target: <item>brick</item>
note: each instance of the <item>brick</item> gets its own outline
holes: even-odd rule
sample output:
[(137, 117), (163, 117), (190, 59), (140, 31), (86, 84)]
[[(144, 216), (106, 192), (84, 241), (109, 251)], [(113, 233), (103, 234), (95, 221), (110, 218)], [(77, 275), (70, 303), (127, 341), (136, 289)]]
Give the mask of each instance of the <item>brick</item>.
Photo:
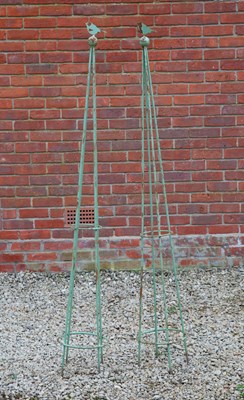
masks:
[(35, 219), (34, 225), (36, 229), (49, 229), (60, 228), (64, 227), (64, 220), (62, 219), (46, 219), (48, 220), (42, 219)]
[(236, 34), (239, 35), (243, 35), (244, 31), (244, 29), (243, 25), (236, 26), (236, 27), (235, 31), (236, 29)]
[(158, 85), (158, 94), (178, 94), (187, 93), (188, 91), (188, 85), (186, 84), (173, 84), (171, 85), (168, 84), (164, 85)]
[(29, 187), (22, 187), (16, 188), (16, 195), (19, 197), (25, 197), (29, 195), (30, 196), (34, 198), (35, 197), (39, 197), (46, 196), (47, 194), (47, 189), (44, 187), (33, 187), (27, 186)]
[[(177, 139), (175, 142), (175, 148), (181, 149), (194, 148), (194, 147), (201, 148), (201, 147), (204, 148), (206, 144), (206, 139), (202, 140), (203, 139), (193, 139), (193, 140), (189, 138), (190, 139)], [(179, 170), (182, 168), (183, 170), (192, 169), (201, 169), (201, 167), (199, 167), (201, 163), (193, 162), (183, 162), (183, 163), (175, 161), (175, 170)]]
[[(72, 5), (66, 5), (62, 4), (63, 5), (39, 6), (40, 15), (51, 16), (57, 16), (72, 15)], [(38, 2), (37, 3), (38, 5)]]
[(187, 38), (186, 41), (186, 47), (189, 48), (214, 48), (218, 47), (218, 38), (210, 37), (212, 38)]
[(25, 54), (16, 53), (15, 55), (14, 53), (9, 55), (8, 56), (8, 63), (13, 64), (19, 64), (23, 63), (24, 64), (35, 63), (39, 62), (39, 55), (37, 54), (32, 53), (32, 54), (25, 53)]
[(3, 228), (9, 230), (16, 230), (29, 229), (33, 229), (33, 222), (28, 220), (8, 220), (3, 222)]
[(23, 254), (19, 254), (15, 253), (16, 254), (9, 253), (5, 253), (0, 255), (0, 262), (8, 262), (6, 263), (14, 262), (14, 263), (23, 261), (24, 259)]
[(16, 173), (17, 171), (19, 175), (30, 175), (45, 174), (46, 172), (46, 167), (43, 165), (28, 165), (24, 166), (22, 165), (18, 165), (18, 168), (16, 168)]
[(204, 73), (202, 72), (198, 72), (194, 73), (175, 73), (173, 77), (173, 82), (203, 82), (204, 80)]
[(24, 50), (24, 44), (21, 42), (4, 42), (0, 43), (0, 51), (2, 52), (6, 51), (7, 52), (20, 52)]
[(36, 242), (31, 242), (31, 241), (29, 242), (17, 242), (13, 243), (11, 247), (11, 251), (15, 252), (16, 251), (28, 251), (26, 252), (33, 250), (39, 250), (40, 252), (40, 243)]
[(183, 105), (200, 104), (204, 104), (204, 96), (202, 95), (196, 96), (194, 95), (180, 96), (176, 95), (178, 96), (174, 96), (174, 104), (177, 105)]
[(218, 181), (223, 179), (223, 174), (222, 172), (210, 171), (203, 171), (199, 172), (193, 172), (192, 175), (192, 180), (195, 181)]
[(131, 52), (128, 52), (124, 51), (122, 52), (107, 52), (106, 58), (107, 62), (117, 62), (122, 61), (120, 62), (132, 61), (132, 62), (137, 60), (137, 56), (135, 53), (131, 54)]
[(207, 140), (207, 147), (210, 148), (223, 148), (232, 147), (236, 147), (237, 143), (237, 139), (235, 138), (224, 138), (220, 140), (218, 137), (218, 139), (214, 138), (214, 139), (212, 138)]
[(13, 143), (5, 143), (1, 145), (2, 154), (3, 153), (10, 153), (14, 151), (14, 147)]
[(206, 83), (204, 84), (190, 84), (189, 87), (189, 91), (190, 95), (192, 93), (218, 93), (220, 89), (220, 88), (219, 84), (216, 84)]
[(203, 122), (201, 117), (188, 117), (182, 118), (178, 117), (180, 118), (173, 118), (173, 127), (181, 127), (200, 126), (202, 125), (202, 121)]
[(1, 7), (0, 12), (0, 16), (3, 17), (1, 16), (6, 16), (6, 7)]
[[(46, 120), (47, 119), (56, 119), (60, 117), (60, 111), (58, 110), (32, 110), (34, 111), (30, 111), (30, 118), (32, 119), (36, 119), (40, 120), (42, 119)], [(53, 134), (51, 140), (55, 140)], [(43, 138), (43, 135), (40, 137)], [(48, 140), (48, 138), (45, 139)], [(50, 139), (50, 134), (49, 137)]]
[[(235, 97), (235, 95), (227, 95), (220, 94), (216, 95), (206, 95), (206, 104), (232, 104), (236, 102)], [(231, 93), (231, 91), (229, 90), (227, 91)]]
[(174, 14), (178, 14), (187, 13), (185, 14), (191, 13), (189, 14), (195, 13), (199, 13), (203, 12), (203, 4), (199, 3), (176, 3), (172, 4), (172, 13)]
[[(17, 232), (10, 230), (11, 231), (4, 230), (6, 231), (0, 231), (0, 239), (5, 240), (11, 239), (10, 240), (18, 239), (18, 232)], [(2, 265), (1, 268), (2, 270)]]
[(44, 242), (44, 251), (49, 250), (53, 251), (62, 250), (67, 250), (72, 249), (73, 245), (73, 242), (71, 241), (57, 241), (53, 242), (47, 241), (49, 242)]
[(25, 131), (28, 130), (39, 130), (44, 129), (44, 121), (40, 121), (36, 120), (37, 121), (15, 121), (14, 125), (14, 129), (17, 130)]
[[(59, 53), (54, 52), (52, 53), (45, 53), (41, 54), (41, 62), (44, 63), (62, 63), (71, 62), (72, 60), (72, 54), (67, 52), (68, 53), (63, 52)], [(49, 34), (46, 35), (49, 37), (45, 37), (45, 33), (43, 33), (43, 39), (53, 39), (53, 37), (49, 36)], [(65, 35), (68, 39), (69, 35), (70, 37), (69, 33), (65, 32), (63, 38)]]
[(195, 14), (187, 16), (187, 21), (188, 25), (205, 25), (218, 24), (218, 15), (210, 14)]
[(205, 167), (205, 161), (201, 161), (197, 160), (198, 161), (176, 161), (175, 164), (175, 170), (186, 171), (203, 170)]
[(204, 214), (208, 213), (208, 205), (206, 204), (190, 204), (188, 205), (179, 205), (178, 208), (178, 212), (181, 214)]
[(239, 148), (234, 148), (232, 149), (226, 149), (225, 152), (225, 158), (230, 158), (234, 159), (243, 158), (243, 149)]
[[(79, 27), (84, 26), (87, 21), (87, 17), (81, 18), (83, 17), (75, 17), (72, 16), (68, 17), (61, 17), (57, 18), (57, 26), (60, 27)], [(99, 22), (95, 22), (94, 18), (91, 20), (100, 27), (102, 22), (100, 19)], [(100, 21), (100, 25), (99, 23)], [(114, 25), (114, 22), (113, 23)]]
[[(44, 88), (30, 88), (29, 93), (30, 97), (55, 97), (60, 96), (61, 92), (61, 90), (59, 87), (46, 87)], [(24, 101), (28, 102), (29, 100), (30, 104), (34, 101), (43, 102), (43, 100), (31, 99), (27, 99)], [(53, 83), (55, 85), (55, 79)], [(50, 82), (49, 83), (50, 85)]]
[(65, 108), (75, 108), (77, 104), (76, 101), (76, 99), (70, 98), (60, 99), (56, 99), (56, 98), (54, 99), (47, 99), (46, 102), (46, 107), (49, 108), (56, 108), (60, 109)]
[(220, 215), (216, 215), (212, 214), (213, 215), (204, 215), (192, 216), (192, 224), (195, 225), (212, 225), (221, 224), (222, 222), (222, 218)]
[(165, 14), (169, 14), (170, 12), (170, 5), (168, 4), (141, 4), (139, 8), (139, 14), (144, 14), (148, 15), (149, 14), (156, 15)]
[(238, 225), (225, 226), (223, 225), (221, 226), (215, 226), (209, 227), (209, 233), (212, 234), (219, 234), (238, 233)]
[[(12, 108), (12, 101), (10, 100), (3, 100), (1, 99), (0, 105), (0, 109), (7, 109)], [(0, 81), (1, 83), (1, 79)]]
[[(117, 38), (136, 37), (137, 32), (136, 28), (126, 27), (128, 28), (115, 27), (113, 28), (107, 28), (106, 31), (106, 37), (109, 38)], [(128, 18), (127, 16), (126, 19)]]
[[(186, 25), (187, 21), (187, 19), (185, 15), (159, 15), (158, 17), (157, 15), (155, 19), (156, 25), (167, 25), (167, 26), (171, 25), (175, 26), (176, 25)], [(172, 36), (180, 36), (182, 35), (175, 34), (171, 31), (172, 32)], [(175, 30), (174, 32), (176, 32)]]
[(7, 36), (7, 31), (5, 30), (0, 30), (0, 39), (2, 40), (6, 40)]
[(15, 17), (20, 16), (24, 17), (31, 16), (38, 16), (39, 14), (39, 8), (36, 6), (21, 6), (15, 5), (17, 6), (9, 6), (8, 9), (8, 16), (11, 17)]
[(57, 45), (55, 41), (45, 41), (31, 42), (26, 41), (25, 43), (25, 47), (26, 51), (30, 52), (35, 51), (53, 51), (57, 50)]
[(207, 161), (207, 168), (211, 170), (234, 170), (237, 168), (237, 164), (236, 160), (220, 160), (216, 161), (210, 160), (211, 161)]
[(174, 61), (172, 62), (157, 62), (155, 68), (156, 71), (159, 72), (169, 72), (167, 71), (176, 72), (184, 72), (187, 70), (187, 66), (186, 62), (178, 61)]
[(47, 129), (54, 130), (61, 130), (59, 129), (66, 130), (72, 130), (76, 129), (76, 121), (72, 120), (64, 120), (66, 121), (60, 120), (47, 120), (46, 123)]
[(172, 36), (179, 36), (186, 37), (197, 36), (201, 36), (202, 28), (197, 26), (192, 26), (186, 27), (182, 26), (184, 27), (172, 27), (170, 32)]
[(197, 149), (193, 149), (192, 152), (192, 158), (195, 159), (220, 159), (222, 155), (222, 151), (220, 150), (213, 150), (209, 149), (205, 150)]
[(244, 104), (244, 95), (242, 94), (238, 96), (238, 103)]
[(217, 26), (204, 26), (203, 28), (203, 32), (204, 36), (231, 36), (233, 33), (233, 26), (221, 25)]
[(97, 118), (106, 119), (111, 119), (124, 118), (125, 116), (125, 109), (123, 108), (118, 108), (114, 109), (103, 109), (97, 110)]
[(216, 114), (220, 114), (220, 107), (218, 106), (193, 106), (191, 107), (190, 108), (190, 115), (201, 115), (203, 116)]
[(172, 50), (171, 52), (171, 56), (172, 60), (187, 60), (198, 59), (202, 59), (202, 51), (200, 50)]
[(229, 171), (225, 172), (225, 179), (228, 180), (238, 180), (243, 181), (244, 179), (244, 171)]
[(109, 15), (120, 15), (133, 14), (137, 14), (137, 5), (135, 4), (122, 4), (118, 5), (107, 5), (106, 8), (106, 14)]
[(61, 177), (59, 176), (47, 175), (43, 175), (45, 176), (34, 176), (30, 177), (30, 184), (33, 185), (44, 185), (42, 186), (51, 185), (60, 185), (61, 183)]
[(24, 27), (27, 28), (48, 28), (52, 27), (55, 28), (57, 24), (56, 18), (26, 18), (24, 21)]
[(244, 2), (243, 1), (239, 1), (238, 6), (238, 11), (244, 11)]
[(224, 182), (208, 182), (207, 185), (207, 189), (211, 192), (226, 192), (235, 191), (237, 190), (237, 186), (236, 182), (228, 182), (222, 181)]
[(235, 215), (224, 215), (224, 223), (227, 224), (243, 224), (244, 222), (244, 215), (242, 214), (238, 215), (234, 214)]
[(19, 87), (25, 86), (29, 86), (27, 87), (34, 86), (41, 86), (42, 84), (42, 77), (40, 76), (24, 76), (20, 77), (18, 76), (14, 76), (12, 77), (11, 78), (11, 85), (14, 86), (21, 86)]
[[(203, 226), (182, 226), (184, 227), (178, 226), (177, 229), (179, 235), (187, 235), (206, 234), (207, 232), (207, 228)], [(189, 260), (188, 258), (185, 262), (185, 265), (189, 265)], [(199, 264), (199, 261), (194, 259), (195, 263), (198, 262)], [(191, 264), (193, 261), (192, 259)], [(181, 264), (182, 266), (182, 261)], [(201, 260), (200, 262), (202, 262)]]
[(244, 105), (238, 104), (240, 105), (232, 105), (224, 106), (222, 109), (222, 114), (243, 114), (244, 112)]
[(244, 22), (244, 13), (235, 13), (231, 14), (227, 13), (229, 14), (222, 14), (220, 17), (220, 23), (223, 24), (243, 24)]
[(206, 81), (209, 82), (213, 81), (214, 82), (235, 81), (236, 79), (235, 72), (218, 72), (212, 71), (214, 72), (206, 72)]
[(215, 13), (220, 12), (218, 13), (227, 12), (232, 12), (236, 10), (236, 3), (235, 1), (232, 1), (228, 2), (206, 2), (205, 5), (205, 12)]
[(55, 252), (43, 252), (39, 253), (37, 252), (35, 253), (27, 254), (27, 260), (30, 261), (43, 260), (41, 261), (48, 260), (56, 260), (57, 258), (57, 253)]
[[(153, 48), (156, 49), (168, 49), (177, 48), (182, 49), (180, 48), (185, 48), (185, 39), (179, 38), (167, 38), (163, 37), (163, 38), (153, 40)], [(166, 30), (163, 36), (168, 36), (168, 30)]]
[(177, 192), (182, 193), (187, 193), (192, 192), (190, 193), (199, 192), (203, 192), (205, 189), (205, 183), (197, 182), (188, 182), (187, 184), (179, 183), (176, 184), (176, 188)]
[(204, 119), (205, 125), (206, 126), (226, 126), (235, 125), (235, 118), (233, 117), (219, 116), (215, 116), (217, 117), (207, 117)]
[(238, 70), (238, 69), (242, 70), (244, 67), (244, 60), (230, 60), (226, 61), (222, 61), (221, 64), (221, 69), (226, 70)]
[(0, 62), (2, 63), (6, 63), (6, 55), (5, 54), (1, 54), (0, 57)]
[(43, 99), (36, 99), (30, 98), (26, 98), (24, 99), (18, 99), (14, 100), (14, 108), (19, 109), (17, 108), (24, 109), (30, 109), (34, 108), (36, 109), (40, 108), (44, 108), (45, 102), (45, 100)]
[(244, 58), (244, 49), (237, 49), (237, 57), (240, 58)]
[(243, 38), (241, 37), (237, 37), (233, 36), (231, 37), (224, 37), (219, 39), (219, 43), (220, 47), (243, 47)]
[(22, 19), (20, 18), (16, 18), (12, 19), (8, 18), (1, 18), (1, 29), (13, 29), (22, 28)]
[(237, 119), (237, 125), (243, 125), (244, 123), (244, 117), (242, 116), (237, 116), (236, 121)]
[(1, 98), (10, 98), (23, 97), (27, 97), (28, 95), (28, 89), (26, 88), (13, 88), (10, 87), (2, 89), (0, 94), (1, 96)]
[[(75, 78), (72, 76), (45, 76), (44, 79), (44, 86), (57, 86), (57, 88), (52, 88), (54, 89), (49, 88), (43, 88), (43, 92), (46, 89), (47, 93), (52, 91), (53, 89), (53, 93), (59, 93), (59, 94), (52, 94), (51, 97), (55, 97), (60, 95), (60, 91), (59, 85), (60, 86), (74, 86), (75, 84)], [(41, 94), (41, 96), (46, 96), (42, 94)], [(36, 93), (34, 92), (29, 92), (31, 93)], [(35, 94), (33, 95), (36, 96)]]
[(202, 71), (206, 71), (211, 70), (211, 71), (220, 69), (219, 68), (219, 66), (218, 61), (207, 61), (203, 60), (205, 61), (190, 61), (188, 64), (189, 71), (195, 71), (193, 70)]
[(10, 207), (10, 208), (14, 207), (19, 208), (23, 208), (28, 207), (28, 209), (31, 205), (31, 202), (29, 197), (27, 198), (15, 198), (14, 197), (10, 198), (2, 199), (2, 207), (6, 207), (4, 208)]
[(89, 15), (87, 16), (94, 15), (104, 15), (105, 13), (105, 5), (89, 5), (85, 4), (87, 5), (75, 5), (74, 8), (74, 15)]
[(7, 110), (3, 111), (0, 111), (0, 121), (1, 119), (10, 120), (23, 120), (28, 119), (28, 113), (27, 111), (17, 110)]
[(5, 219), (15, 219), (17, 215), (17, 214), (16, 210), (11, 210), (7, 209), (9, 210), (3, 210), (2, 217)]
[(187, 107), (162, 107), (164, 108), (159, 108), (158, 112), (158, 116), (188, 116), (189, 112)]
[[(209, 50), (206, 50), (204, 53), (204, 57), (206, 60), (209, 59), (226, 59), (230, 58), (231, 59), (235, 58), (235, 50), (233, 49), (227, 49), (229, 50), (223, 49), (219, 50), (213, 49)], [(230, 68), (223, 68), (223, 67), (227, 62), (227, 66), (229, 61), (223, 61), (225, 62), (221, 62), (221, 69), (232, 69)]]
[(36, 30), (10, 30), (9, 32), (8, 30), (7, 36), (8, 40), (38, 40), (39, 36), (39, 32)]
[(11, 130), (12, 128), (12, 122), (0, 121), (0, 131), (3, 130)]

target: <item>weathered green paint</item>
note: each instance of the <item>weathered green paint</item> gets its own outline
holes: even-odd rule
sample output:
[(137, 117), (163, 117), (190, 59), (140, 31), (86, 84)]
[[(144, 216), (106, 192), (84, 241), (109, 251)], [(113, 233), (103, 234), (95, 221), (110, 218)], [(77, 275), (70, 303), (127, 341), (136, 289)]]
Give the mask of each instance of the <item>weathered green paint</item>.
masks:
[[(97, 155), (97, 129), (96, 106), (96, 72), (95, 47), (97, 43), (97, 38), (93, 35), (88, 39), (89, 47), (90, 47), (89, 54), (87, 85), (83, 126), (83, 131), (80, 160), (78, 190), (77, 199), (76, 218), (75, 222), (73, 243), (72, 262), (70, 277), (69, 293), (66, 317), (65, 331), (64, 335), (63, 344), (62, 371), (63, 373), (64, 365), (68, 360), (69, 348), (84, 349), (97, 349), (98, 367), (99, 372), (103, 356), (103, 346), (102, 323), (101, 306), (100, 283), (100, 268), (99, 245), (99, 228), (100, 230), (98, 214), (98, 178)], [(96, 332), (71, 332), (72, 312), (74, 288), (74, 283), (78, 257), (78, 242), (80, 226), (80, 212), (82, 201), (82, 195), (84, 168), (85, 151), (86, 147), (87, 127), (89, 102), (90, 88), (92, 85), (92, 103), (93, 125), (93, 144), (94, 160), (93, 183), (95, 219), (93, 228), (95, 237), (95, 251), (96, 291)], [(96, 336), (97, 340), (97, 344), (93, 346), (86, 346), (70, 344), (70, 336), (81, 335)], [(90, 28), (88, 25), (88, 32)]]
[[(142, 155), (141, 159), (142, 173), (142, 189), (141, 212), (142, 216), (141, 235), (141, 279), (139, 313), (138, 354), (138, 361), (141, 362), (141, 344), (144, 343), (143, 335), (154, 334), (155, 355), (159, 356), (159, 348), (163, 346), (159, 342), (158, 334), (162, 331), (165, 333), (165, 338), (167, 353), (169, 371), (172, 368), (170, 338), (170, 331), (176, 331), (181, 332), (183, 340), (183, 346), (187, 360), (188, 360), (186, 339), (183, 319), (179, 285), (177, 275), (177, 268), (174, 251), (167, 198), (160, 144), (152, 82), (148, 54), (148, 48), (150, 41), (149, 37), (143, 36), (140, 41), (142, 48), (142, 98), (141, 102), (142, 114)], [(177, 302), (177, 310), (179, 311), (180, 325), (180, 329), (175, 329), (169, 326), (169, 318), (168, 301), (165, 282), (165, 263), (163, 257), (163, 250), (162, 237), (166, 235), (169, 237), (170, 252), (175, 283)], [(147, 330), (142, 330), (143, 308), (143, 277), (145, 269), (145, 239), (151, 240), (151, 255), (153, 298), (153, 311), (154, 325), (153, 329)], [(159, 265), (161, 273), (162, 296), (165, 327), (160, 327), (158, 321), (158, 307), (156, 275), (156, 269)], [(159, 183), (163, 194), (167, 228), (167, 231), (161, 229), (160, 213), (160, 194), (158, 190)], [(145, 202), (146, 174), (148, 175), (149, 199), (149, 215), (145, 212), (148, 206)], [(158, 168), (160, 173), (161, 181), (158, 182)], [(159, 249), (159, 255), (156, 254), (156, 245)], [(146, 225), (146, 217), (150, 221)]]

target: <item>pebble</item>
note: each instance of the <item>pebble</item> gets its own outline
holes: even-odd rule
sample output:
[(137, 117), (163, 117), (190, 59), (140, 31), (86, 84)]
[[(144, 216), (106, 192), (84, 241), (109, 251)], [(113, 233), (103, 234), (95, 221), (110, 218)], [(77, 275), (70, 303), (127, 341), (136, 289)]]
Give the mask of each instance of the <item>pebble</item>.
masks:
[[(143, 344), (141, 367), (137, 362), (137, 340), (139, 304), (139, 274), (131, 272), (103, 272), (101, 282), (103, 326), (103, 332), (109, 343), (104, 349), (104, 363), (101, 368), (101, 373), (97, 372), (96, 351), (70, 349), (69, 363), (65, 367), (63, 378), (61, 374), (61, 364), (62, 350), (61, 340), (64, 329), (69, 283), (69, 278), (65, 275), (50, 275), (24, 272), (14, 275), (4, 273), (0, 274), (0, 290), (1, 296), (0, 319), (0, 400), (113, 400), (182, 400), (236, 400), (241, 398), (237, 388), (243, 381), (243, 371), (241, 367), (241, 359), (243, 352), (241, 307), (243, 294), (243, 274), (241, 270), (233, 269), (214, 269), (206, 270), (179, 271), (182, 305), (189, 355), (189, 365), (185, 360), (180, 335), (172, 336), (172, 373), (168, 374), (165, 347), (160, 348), (160, 356), (156, 359), (152, 346)], [(91, 273), (78, 273), (76, 277), (73, 314), (74, 330), (95, 330), (95, 275)], [(153, 323), (152, 304), (152, 280), (149, 272), (144, 276), (143, 303), (145, 329), (151, 328)], [(175, 287), (173, 277), (168, 272), (165, 276), (172, 326), (179, 322), (178, 315), (175, 311)], [(163, 315), (163, 307), (159, 305), (159, 316)], [(160, 276), (157, 275), (157, 286), (160, 290)], [(164, 343), (163, 335), (160, 335), (160, 342)]]

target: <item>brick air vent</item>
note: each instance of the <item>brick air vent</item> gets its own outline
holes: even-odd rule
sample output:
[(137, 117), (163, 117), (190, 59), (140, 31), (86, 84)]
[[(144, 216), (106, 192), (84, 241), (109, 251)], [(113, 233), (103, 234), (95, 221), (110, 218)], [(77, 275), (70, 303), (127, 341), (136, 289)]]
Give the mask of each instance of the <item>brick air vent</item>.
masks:
[[(94, 224), (94, 208), (90, 208), (81, 208), (80, 211), (80, 225), (87, 225)], [(76, 213), (76, 208), (67, 208), (65, 211), (65, 226), (71, 226), (75, 225)]]

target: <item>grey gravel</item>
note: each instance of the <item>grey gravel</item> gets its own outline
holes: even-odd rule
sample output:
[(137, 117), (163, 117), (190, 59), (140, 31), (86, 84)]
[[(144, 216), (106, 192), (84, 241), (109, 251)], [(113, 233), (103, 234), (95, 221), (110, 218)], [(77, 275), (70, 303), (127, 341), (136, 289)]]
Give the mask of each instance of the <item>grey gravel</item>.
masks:
[[(36, 273), (0, 274), (1, 303), (0, 318), (0, 399), (57, 400), (83, 399), (88, 400), (176, 400), (180, 399), (205, 400), (233, 400), (242, 398), (237, 386), (243, 384), (243, 272), (237, 269), (179, 271), (182, 304), (186, 330), (190, 364), (186, 363), (179, 334), (172, 338), (173, 373), (167, 371), (167, 359), (164, 346), (159, 357), (155, 358), (152, 346), (144, 345), (142, 351), (142, 362), (140, 368), (137, 363), (137, 346), (139, 283), (139, 275), (135, 272), (102, 272), (102, 295), (104, 335), (108, 338), (108, 343), (104, 350), (104, 363), (99, 374), (97, 371), (96, 351), (88, 350), (70, 350), (70, 359), (61, 377), (61, 358), (62, 352), (61, 339), (64, 328), (69, 282), (69, 277), (61, 274), (46, 275)], [(95, 329), (95, 277), (93, 273), (76, 274), (74, 302), (74, 329), (91, 330)], [(144, 280), (144, 328), (152, 327), (152, 295), (151, 274), (147, 273)], [(165, 275), (167, 287), (171, 324), (178, 324), (179, 317), (177, 312), (174, 281), (170, 272)], [(160, 276), (156, 276), (158, 287), (160, 282)], [(162, 295), (159, 288), (158, 298)]]

